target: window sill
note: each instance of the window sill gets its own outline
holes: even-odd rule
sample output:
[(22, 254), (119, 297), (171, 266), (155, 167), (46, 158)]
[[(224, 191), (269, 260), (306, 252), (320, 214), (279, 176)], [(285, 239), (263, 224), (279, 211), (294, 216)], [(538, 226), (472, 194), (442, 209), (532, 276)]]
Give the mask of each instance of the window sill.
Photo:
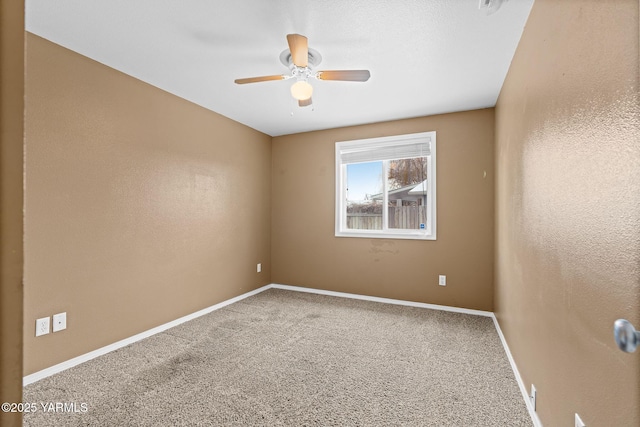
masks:
[(346, 232), (342, 231), (336, 231), (335, 237), (368, 238), (393, 239), (416, 240), (437, 240), (435, 234), (429, 234), (422, 232), (395, 233), (395, 232), (366, 231), (350, 231)]

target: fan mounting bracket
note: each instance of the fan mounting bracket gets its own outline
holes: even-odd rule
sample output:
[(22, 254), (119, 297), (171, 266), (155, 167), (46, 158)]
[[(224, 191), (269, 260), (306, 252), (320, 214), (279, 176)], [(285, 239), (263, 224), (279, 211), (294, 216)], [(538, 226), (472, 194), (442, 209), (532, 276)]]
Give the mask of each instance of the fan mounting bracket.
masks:
[[(320, 53), (314, 49), (308, 47), (308, 63), (307, 68), (311, 69), (319, 65), (322, 60)], [(280, 55), (280, 59), (281, 63), (290, 69), (293, 69), (295, 66), (292, 61), (292, 57), (291, 53), (289, 49), (285, 49)]]

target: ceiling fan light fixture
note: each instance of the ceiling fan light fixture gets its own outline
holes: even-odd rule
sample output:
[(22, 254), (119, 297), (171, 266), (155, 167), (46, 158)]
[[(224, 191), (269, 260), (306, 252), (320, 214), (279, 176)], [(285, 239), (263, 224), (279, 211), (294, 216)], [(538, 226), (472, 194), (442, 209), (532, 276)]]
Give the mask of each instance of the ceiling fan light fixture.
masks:
[(313, 88), (308, 82), (304, 80), (300, 80), (295, 83), (291, 86), (291, 93), (294, 98), (300, 101), (308, 100), (312, 96)]
[(299, 34), (287, 34), (287, 40), (289, 47), (280, 54), (280, 61), (291, 70), (289, 75), (274, 75), (236, 79), (235, 83), (240, 85), (267, 81), (295, 79), (296, 81), (290, 88), (293, 98), (297, 100), (299, 107), (306, 107), (312, 105), (313, 86), (307, 81), (312, 77), (319, 80), (348, 81), (355, 82), (366, 82), (370, 77), (370, 72), (366, 70), (335, 70), (313, 71), (322, 59), (317, 51), (309, 48), (307, 38)]

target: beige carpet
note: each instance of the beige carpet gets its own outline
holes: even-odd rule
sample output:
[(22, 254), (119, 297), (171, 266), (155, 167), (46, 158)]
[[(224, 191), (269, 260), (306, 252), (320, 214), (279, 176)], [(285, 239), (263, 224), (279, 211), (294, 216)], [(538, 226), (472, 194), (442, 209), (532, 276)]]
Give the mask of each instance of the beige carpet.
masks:
[(25, 426), (93, 425), (98, 426), (207, 426), (211, 425), (262, 426), (375, 426), (379, 425), (438, 426), (533, 426), (491, 318), (281, 290), (271, 289), (164, 332), (25, 387), (23, 401), (40, 404), (50, 402), (75, 403), (77, 412), (46, 412), (42, 410), (24, 416)]

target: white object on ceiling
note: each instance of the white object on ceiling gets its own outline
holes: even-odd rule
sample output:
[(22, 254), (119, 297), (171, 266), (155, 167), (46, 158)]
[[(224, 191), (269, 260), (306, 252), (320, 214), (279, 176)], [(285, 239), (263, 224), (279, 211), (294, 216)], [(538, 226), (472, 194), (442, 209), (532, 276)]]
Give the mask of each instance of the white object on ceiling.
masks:
[[(26, 27), (28, 31), (171, 93), (272, 136), (406, 118), (491, 107), (495, 104), (534, 0), (510, 0), (489, 16), (478, 7), (478, 0), (235, 0), (231, 1), (213, 0), (26, 0)], [(313, 81), (313, 107), (300, 108), (290, 94), (291, 79), (236, 86), (234, 79), (253, 76), (282, 74), (288, 71), (280, 61), (280, 54), (287, 46), (286, 34), (300, 33), (308, 37), (309, 46), (322, 54), (322, 69), (369, 69), (372, 77), (366, 82)]]
[(489, 15), (492, 14), (498, 11), (501, 7), (504, 2), (509, 1), (507, 0), (479, 0), (479, 9), (484, 10), (488, 16)]

